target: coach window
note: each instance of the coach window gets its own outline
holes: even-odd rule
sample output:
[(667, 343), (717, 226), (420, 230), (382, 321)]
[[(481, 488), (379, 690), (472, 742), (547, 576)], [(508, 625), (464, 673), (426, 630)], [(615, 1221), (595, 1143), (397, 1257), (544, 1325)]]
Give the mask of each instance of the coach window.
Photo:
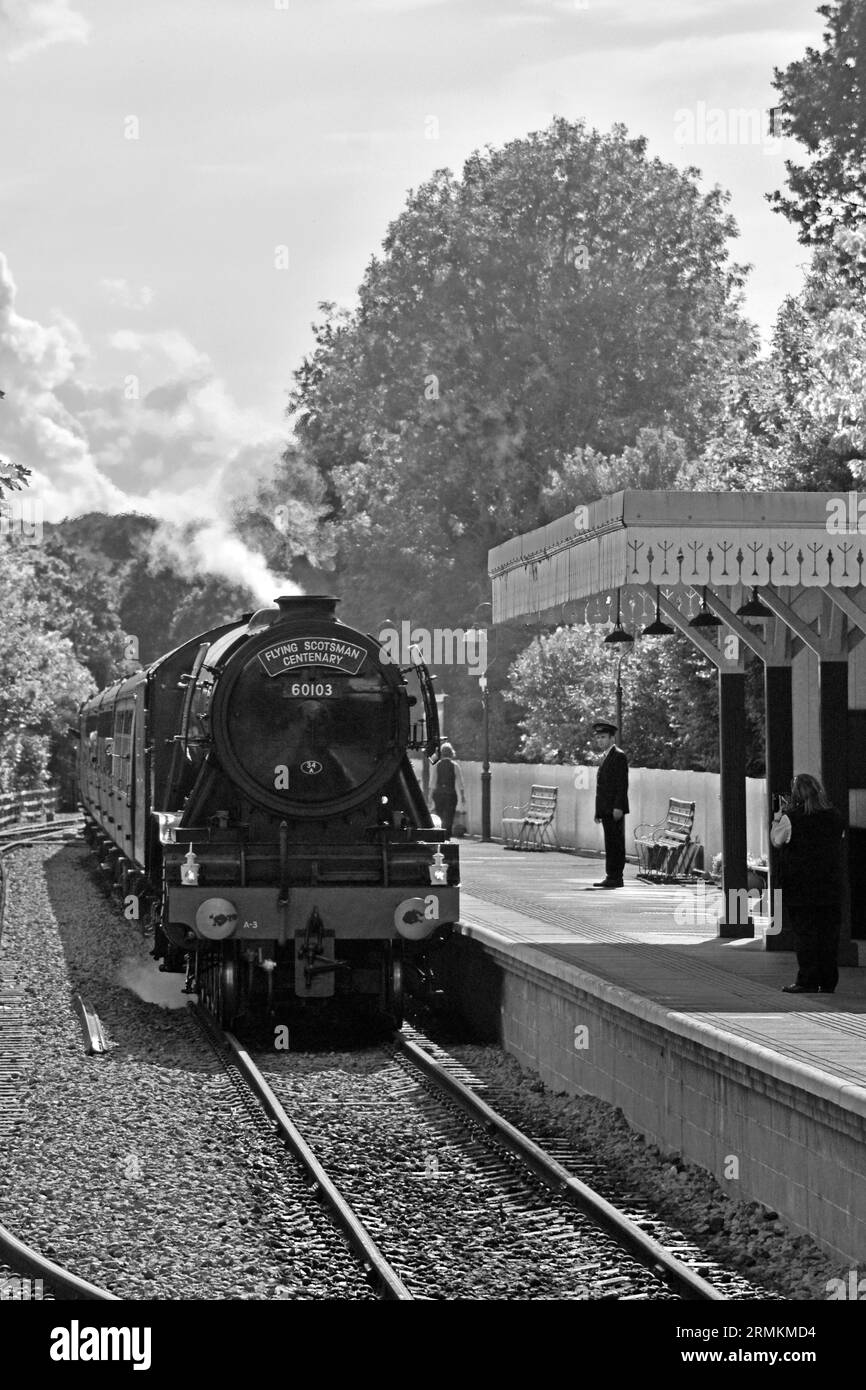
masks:
[(107, 776), (111, 776), (111, 756), (113, 741), (112, 735), (113, 721), (112, 710), (106, 710), (99, 713), (98, 717), (97, 734), (98, 766), (100, 774)]
[(113, 746), (113, 765), (112, 778), (120, 787), (129, 787), (130, 781), (133, 709), (127, 708), (116, 711)]
[(90, 765), (95, 768), (98, 762), (98, 758), (96, 716), (88, 714), (85, 727)]

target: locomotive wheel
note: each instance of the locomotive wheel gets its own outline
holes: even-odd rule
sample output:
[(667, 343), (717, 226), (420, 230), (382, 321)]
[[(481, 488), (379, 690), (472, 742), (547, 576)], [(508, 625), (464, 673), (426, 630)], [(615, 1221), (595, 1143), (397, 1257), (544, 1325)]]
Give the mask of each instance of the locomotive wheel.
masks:
[(198, 997), (200, 1005), (213, 1012), (210, 994), (210, 985), (211, 973), (209, 961), (203, 952), (197, 952), (195, 972)]
[(382, 964), (383, 977), (382, 982), (382, 1011), (389, 1024), (395, 1028), (401, 1027), (404, 1020), (403, 1007), (403, 972), (402, 945), (390, 943), (384, 948)]
[(240, 986), (239, 963), (235, 957), (220, 960), (216, 954), (209, 954), (198, 970), (199, 1000), (223, 1027), (231, 1027), (240, 1011), (241, 990)]
[(214, 967), (217, 984), (217, 995), (215, 1013), (222, 1027), (231, 1027), (239, 1011), (240, 992), (238, 963), (236, 959), (229, 959)]

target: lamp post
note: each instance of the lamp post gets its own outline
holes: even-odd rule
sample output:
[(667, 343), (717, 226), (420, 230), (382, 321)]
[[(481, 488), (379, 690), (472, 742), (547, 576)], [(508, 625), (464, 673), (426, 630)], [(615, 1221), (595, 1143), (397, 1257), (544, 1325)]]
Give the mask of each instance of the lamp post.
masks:
[[(489, 691), (487, 671), (492, 663), (487, 658), (486, 637), (485, 633), (484, 656), (484, 669), (478, 677), (482, 706), (482, 723), (483, 755), (481, 779), (481, 839), (483, 843), (491, 843), (491, 778), (489, 752)], [(468, 638), (471, 634), (475, 639), (480, 653), (480, 636), (481, 630), (474, 627), (481, 609), (492, 609), (492, 604), (487, 600), (477, 605), (472, 619), (473, 625), (466, 634)]]
[(623, 727), (623, 689), (621, 681), (621, 673), (623, 661), (630, 655), (633, 649), (629, 647), (622, 651), (617, 662), (616, 705), (616, 720), (620, 744), (624, 744)]
[(489, 693), (487, 677), (484, 673), (478, 678), (482, 702), (483, 728), (483, 757), (481, 779), (481, 838), (483, 843), (489, 843), (491, 839), (491, 777), (489, 757)]
[(634, 637), (622, 626), (621, 599), (621, 591), (617, 592), (617, 617), (615, 627), (604, 637), (604, 643), (609, 646), (622, 646), (622, 650), (617, 663), (616, 692), (616, 717), (618, 736), (622, 742), (622, 697), (621, 670), (623, 662), (633, 649)]

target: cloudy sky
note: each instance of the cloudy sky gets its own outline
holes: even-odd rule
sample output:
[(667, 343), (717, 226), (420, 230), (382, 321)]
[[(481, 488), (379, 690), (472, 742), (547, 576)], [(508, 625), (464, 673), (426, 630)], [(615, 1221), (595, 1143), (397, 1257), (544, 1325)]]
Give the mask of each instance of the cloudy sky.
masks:
[(812, 0), (181, 0), (0, 0), (0, 387), (0, 450), (33, 467), (49, 519), (94, 507), (115, 512), (131, 504), (173, 517), (201, 517), (221, 493), (275, 458), (285, 430), (285, 394), (292, 372), (311, 345), (310, 324), (322, 299), (351, 305), (360, 277), (407, 193), (441, 166), (459, 170), (471, 150), (543, 128), (556, 113), (607, 129), (617, 120), (649, 138), (651, 153), (730, 188), (741, 235), (736, 258), (753, 263), (747, 310), (766, 334), (783, 295), (798, 289), (805, 257), (788, 223), (770, 211), (762, 195), (781, 184), (786, 146), (765, 136), (772, 72), (821, 42), (822, 21)]

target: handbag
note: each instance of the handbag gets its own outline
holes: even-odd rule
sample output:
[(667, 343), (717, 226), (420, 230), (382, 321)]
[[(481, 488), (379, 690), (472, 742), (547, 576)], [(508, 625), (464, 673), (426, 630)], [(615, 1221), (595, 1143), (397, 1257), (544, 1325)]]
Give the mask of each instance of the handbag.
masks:
[(452, 826), (452, 837), (463, 838), (467, 833), (467, 819), (465, 810), (459, 809), (455, 811)]

